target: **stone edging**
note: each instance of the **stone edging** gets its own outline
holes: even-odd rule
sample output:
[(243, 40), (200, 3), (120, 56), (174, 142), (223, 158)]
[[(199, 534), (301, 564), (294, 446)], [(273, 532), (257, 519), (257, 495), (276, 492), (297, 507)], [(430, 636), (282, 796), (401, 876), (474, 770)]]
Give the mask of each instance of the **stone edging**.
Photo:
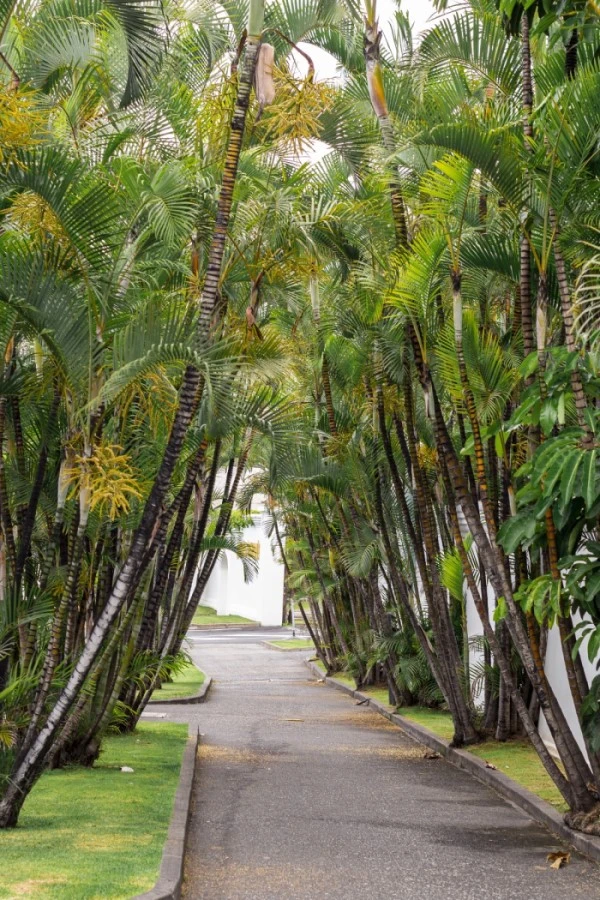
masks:
[(137, 896), (132, 900), (180, 900), (183, 878), (185, 847), (188, 830), (192, 791), (197, 759), (200, 736), (198, 730), (195, 734), (191, 733), (187, 741), (182, 760), (179, 782), (175, 796), (167, 837), (163, 850), (158, 881), (150, 891)]
[(483, 760), (465, 751), (453, 748), (444, 740), (420, 725), (392, 712), (375, 699), (335, 679), (325, 675), (317, 665), (308, 659), (304, 662), (317, 677), (333, 687), (367, 703), (372, 708), (397, 726), (412, 739), (434, 750), (447, 759), (453, 765), (467, 772), (528, 814), (533, 819), (572, 846), (579, 852), (595, 861), (600, 863), (600, 839), (570, 829), (564, 822), (560, 813), (550, 805), (497, 770), (488, 768)]
[(207, 675), (198, 692), (188, 697), (169, 699), (153, 699), (148, 701), (147, 705), (182, 705), (195, 704), (205, 702), (212, 683), (212, 678)]

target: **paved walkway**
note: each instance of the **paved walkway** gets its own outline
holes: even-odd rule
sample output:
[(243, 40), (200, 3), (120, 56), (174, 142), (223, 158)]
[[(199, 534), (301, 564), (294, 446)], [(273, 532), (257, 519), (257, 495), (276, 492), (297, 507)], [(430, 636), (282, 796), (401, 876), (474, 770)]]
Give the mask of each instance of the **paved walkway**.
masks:
[(485, 787), (441, 760), (425, 761), (422, 750), (381, 717), (310, 677), (298, 653), (278, 653), (258, 644), (193, 645), (192, 656), (215, 680), (208, 703), (200, 707), (170, 707), (169, 718), (189, 719), (191, 709), (203, 735), (186, 869), (185, 900), (363, 900), (600, 900), (600, 869), (578, 857), (561, 871), (550, 870), (545, 855), (559, 848), (559, 841)]

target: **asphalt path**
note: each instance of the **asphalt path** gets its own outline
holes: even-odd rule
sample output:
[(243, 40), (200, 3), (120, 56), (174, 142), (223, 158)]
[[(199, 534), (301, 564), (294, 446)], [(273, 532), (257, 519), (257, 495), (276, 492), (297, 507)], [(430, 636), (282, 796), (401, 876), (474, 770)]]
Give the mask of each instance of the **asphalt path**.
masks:
[(558, 871), (550, 869), (546, 855), (560, 848), (559, 841), (493, 792), (442, 760), (426, 760), (423, 750), (382, 717), (310, 677), (299, 653), (278, 653), (259, 644), (266, 635), (255, 631), (252, 640), (195, 640), (190, 643), (192, 657), (214, 680), (208, 702), (200, 707), (164, 707), (167, 719), (198, 722), (203, 737), (187, 852), (184, 894), (186, 900), (349, 900), (562, 900), (600, 900), (600, 868), (574, 854), (570, 865)]

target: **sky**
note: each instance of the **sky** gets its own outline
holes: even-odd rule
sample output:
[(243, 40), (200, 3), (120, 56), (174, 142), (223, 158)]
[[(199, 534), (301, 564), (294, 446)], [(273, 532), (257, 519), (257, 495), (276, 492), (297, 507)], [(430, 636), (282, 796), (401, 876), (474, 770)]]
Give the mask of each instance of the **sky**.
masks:
[[(417, 34), (428, 27), (428, 21), (435, 12), (433, 5), (429, 0), (401, 0), (401, 8), (409, 17), (415, 28)], [(316, 67), (317, 79), (327, 79), (335, 77), (335, 65), (332, 59), (326, 53), (311, 48), (310, 52)], [(377, 7), (379, 20), (381, 29), (386, 33), (386, 27), (393, 17), (397, 6), (395, 0), (378, 0)]]
[[(431, 0), (401, 0), (401, 10), (408, 14), (417, 34), (431, 25), (430, 19), (436, 13)], [(329, 54), (311, 45), (304, 47), (309, 53), (315, 67), (317, 79), (323, 80), (335, 79), (337, 70), (336, 62)], [(385, 34), (397, 8), (396, 0), (377, 0), (377, 9), (380, 27)], [(327, 151), (327, 147), (319, 141), (314, 141), (310, 150), (304, 158), (313, 161), (320, 159)], [(295, 61), (299, 72), (305, 74), (307, 66), (305, 62), (298, 54), (294, 54)]]
[[(401, 9), (408, 14), (410, 19), (419, 31), (427, 26), (427, 21), (434, 12), (434, 8), (430, 0), (402, 0)], [(383, 21), (391, 16), (396, 6), (394, 0), (379, 0), (378, 5), (380, 22), (383, 23)]]

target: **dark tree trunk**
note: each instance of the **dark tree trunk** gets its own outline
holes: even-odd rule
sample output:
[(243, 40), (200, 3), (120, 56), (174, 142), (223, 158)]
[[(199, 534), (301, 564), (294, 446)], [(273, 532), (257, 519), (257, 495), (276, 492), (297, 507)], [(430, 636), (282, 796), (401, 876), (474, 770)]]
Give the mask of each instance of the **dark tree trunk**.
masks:
[[(121, 569), (105, 607), (89, 637), (66, 685), (34, 741), (13, 771), (0, 803), (0, 827), (15, 827), (24, 800), (42, 771), (53, 741), (79, 695), (118, 614), (138, 579), (138, 575), (146, 547), (159, 516), (197, 401), (197, 395), (201, 380), (198, 370), (188, 367), (184, 375), (174, 420), (164, 456), (126, 560)], [(207, 341), (211, 332), (211, 323), (217, 299), (228, 226), (231, 214), (233, 195), (260, 39), (254, 35), (249, 35), (238, 85), (236, 102), (230, 132), (214, 232), (209, 254), (207, 271), (200, 306), (198, 332), (201, 343)]]

